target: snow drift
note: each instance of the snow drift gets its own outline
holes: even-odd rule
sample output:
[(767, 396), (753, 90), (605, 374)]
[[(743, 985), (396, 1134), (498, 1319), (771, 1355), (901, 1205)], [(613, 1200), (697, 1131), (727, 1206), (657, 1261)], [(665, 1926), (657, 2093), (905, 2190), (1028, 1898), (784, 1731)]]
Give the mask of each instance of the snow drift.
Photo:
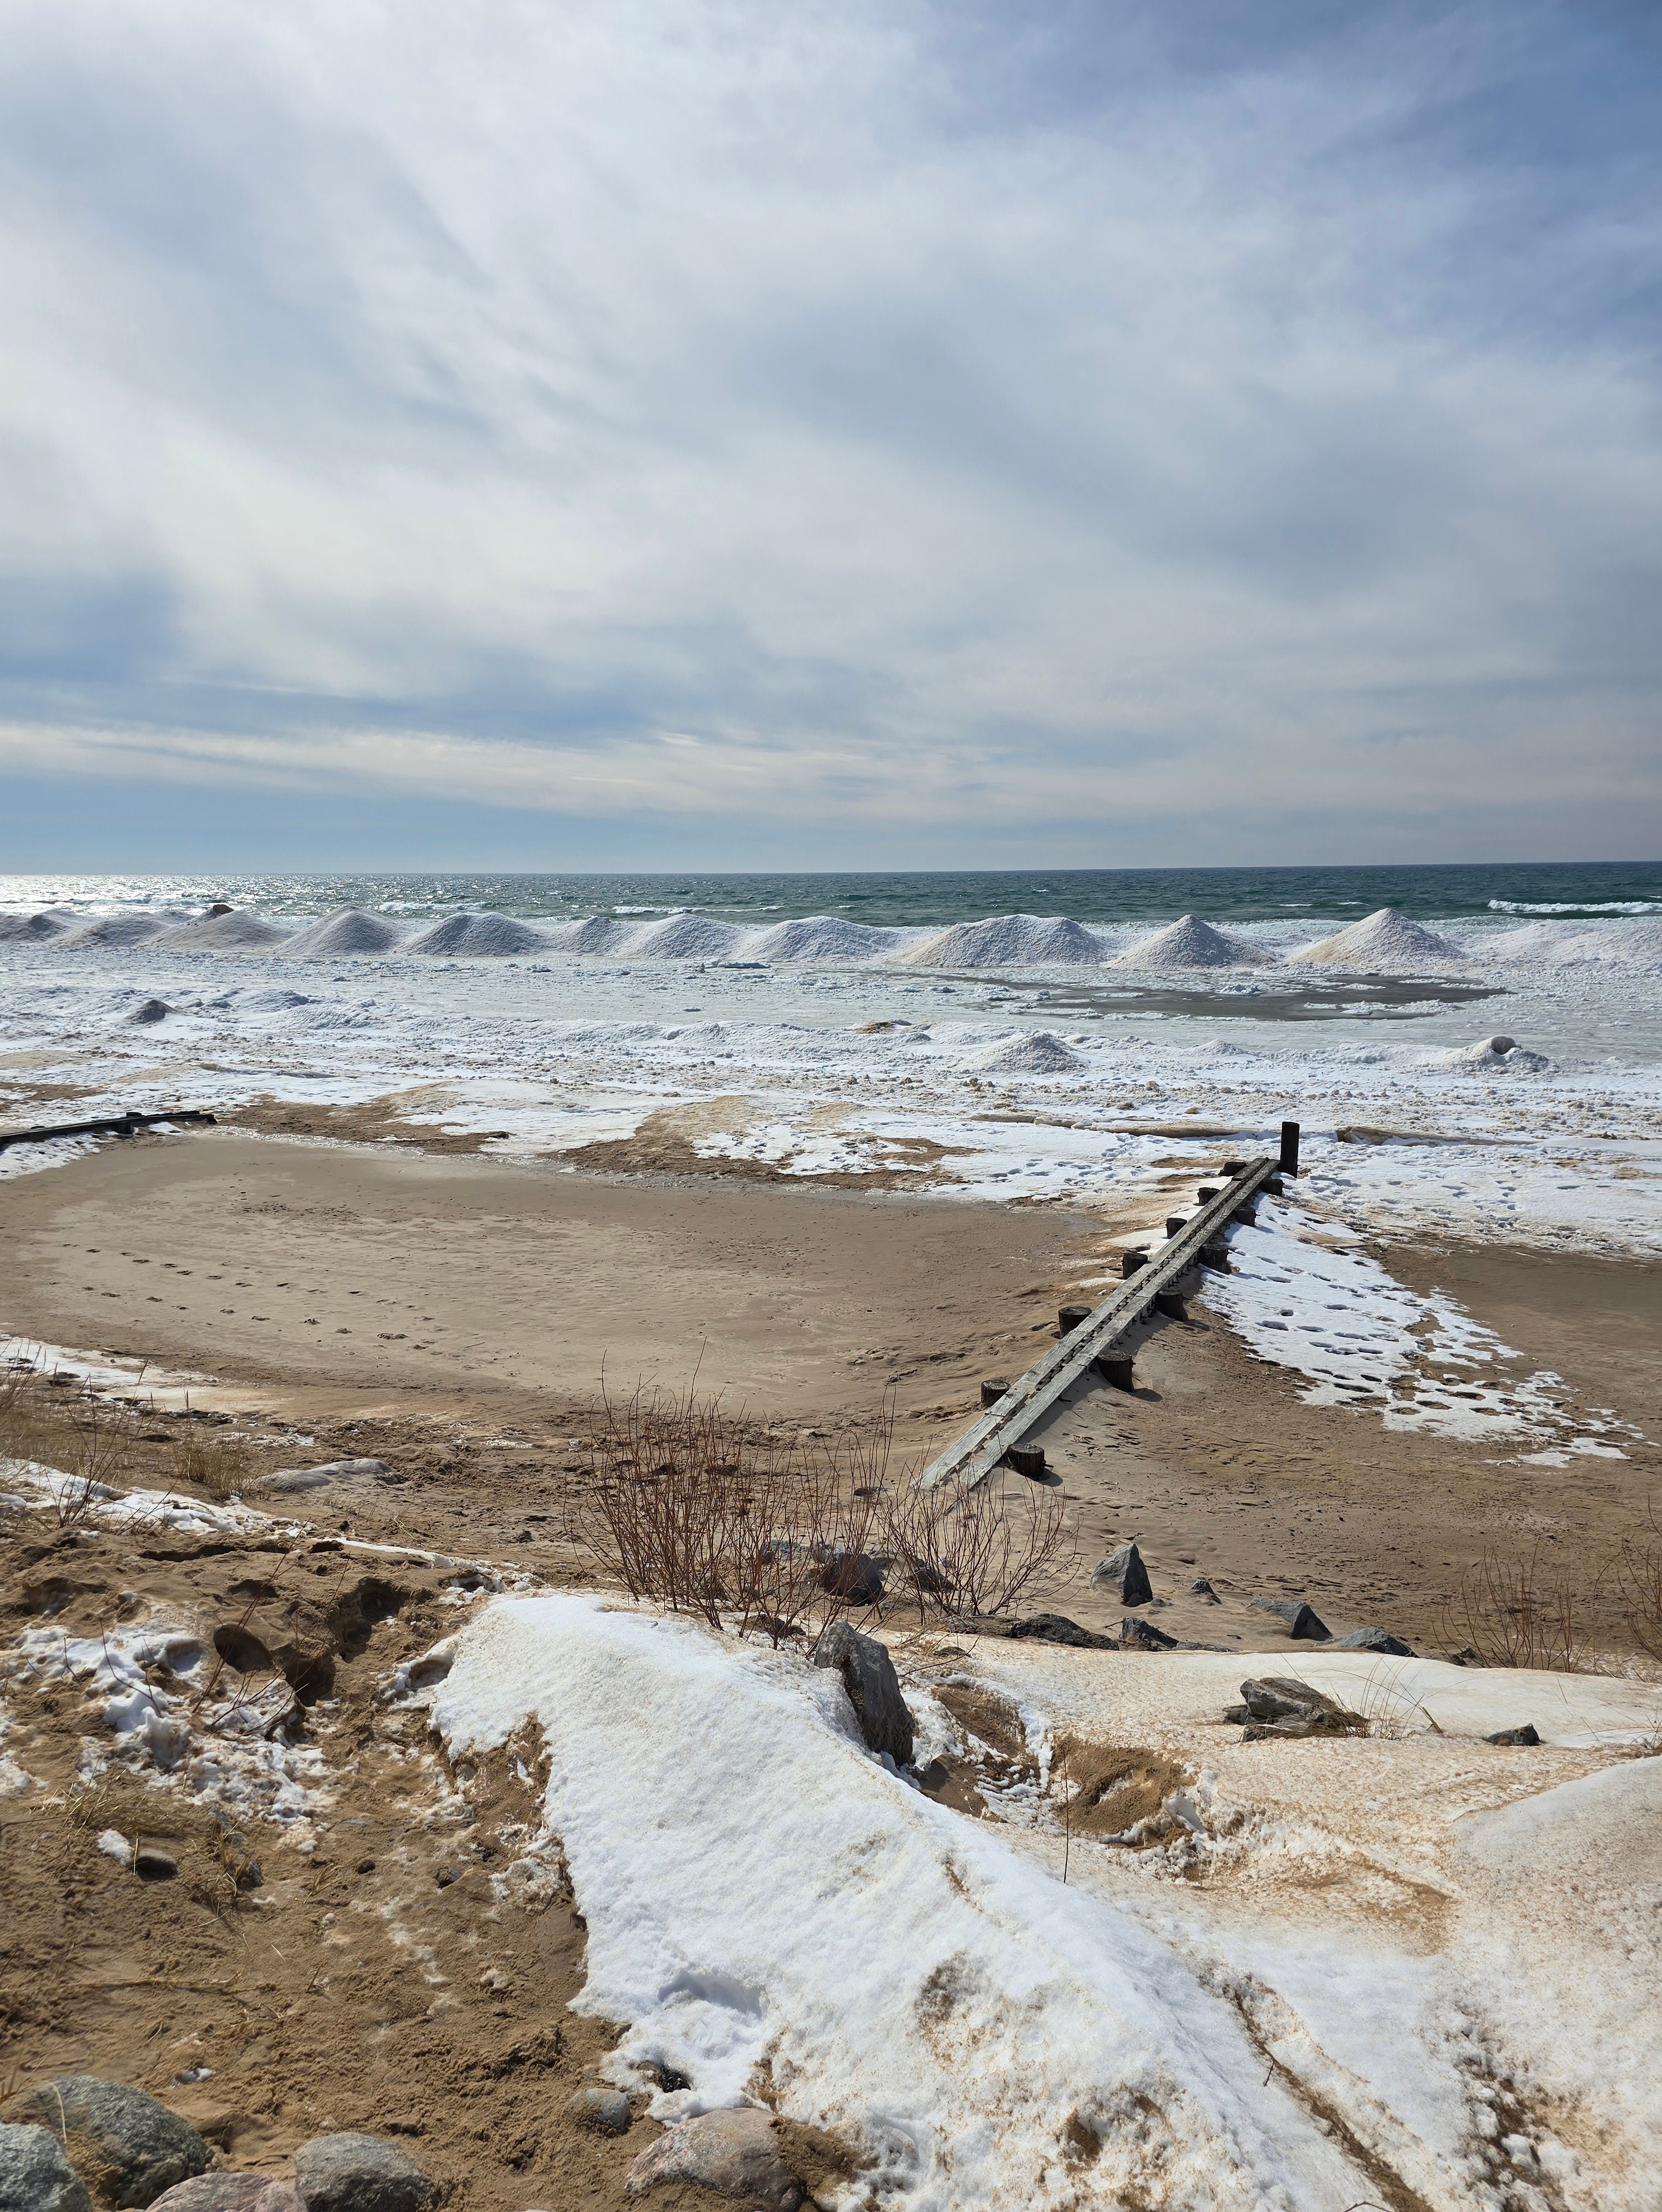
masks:
[(233, 910), (221, 915), (194, 918), (158, 932), (149, 942), (155, 951), (216, 951), (266, 949), (288, 940), (292, 933), (243, 910)]

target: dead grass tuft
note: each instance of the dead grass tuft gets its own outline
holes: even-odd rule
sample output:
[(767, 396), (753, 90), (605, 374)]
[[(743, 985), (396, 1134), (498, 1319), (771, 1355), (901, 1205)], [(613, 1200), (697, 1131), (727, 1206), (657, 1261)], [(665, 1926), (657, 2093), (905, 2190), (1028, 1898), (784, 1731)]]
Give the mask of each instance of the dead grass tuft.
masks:
[(1538, 1540), (1526, 1556), (1507, 1558), (1491, 1549), (1464, 1576), (1445, 1614), (1445, 1628), (1452, 1642), (1470, 1647), (1484, 1665), (1566, 1672), (1587, 1671), (1593, 1653), (1590, 1618), (1610, 1569), (1601, 1567), (1587, 1586), (1570, 1570), (1545, 1565)]

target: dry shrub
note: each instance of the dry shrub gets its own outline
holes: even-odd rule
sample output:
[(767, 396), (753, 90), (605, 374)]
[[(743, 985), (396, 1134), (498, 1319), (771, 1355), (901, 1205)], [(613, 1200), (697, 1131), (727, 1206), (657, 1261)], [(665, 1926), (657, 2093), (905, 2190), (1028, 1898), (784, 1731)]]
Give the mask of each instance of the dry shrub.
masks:
[(1077, 1535), (1069, 1528), (1065, 1493), (1020, 1480), (1013, 1510), (1009, 1486), (1002, 1467), (972, 1490), (946, 1483), (927, 1491), (914, 1487), (895, 1498), (886, 1520), (886, 1538), (923, 1621), (933, 1610), (971, 1618), (999, 1616), (1058, 1589), (1072, 1577), (1076, 1562)]
[(102, 1485), (113, 1487), (132, 1474), (137, 1424), (126, 1410), (113, 1406), (66, 1378), (15, 1368), (0, 1379), (0, 1455), (49, 1467), (66, 1477), (53, 1491), (53, 1508), (60, 1528), (74, 1527), (84, 1519)]
[(175, 1480), (198, 1487), (214, 1502), (223, 1503), (243, 1487), (248, 1474), (248, 1446), (246, 1439), (233, 1429), (214, 1427), (194, 1421), (187, 1423), (169, 1446)]
[(1464, 1575), (1446, 1613), (1445, 1626), (1452, 1640), (1470, 1646), (1484, 1665), (1568, 1672), (1580, 1671), (1588, 1664), (1593, 1638), (1588, 1618), (1607, 1571), (1601, 1569), (1588, 1587), (1570, 1570), (1544, 1566), (1538, 1540), (1525, 1557), (1508, 1559), (1487, 1549), (1480, 1563)]
[(1624, 1544), (1615, 1563), (1615, 1579), (1621, 1611), (1635, 1643), (1653, 1660), (1662, 1661), (1662, 1527), (1659, 1527), (1653, 1502), (1648, 1511), (1646, 1534)]
[(1002, 1486), (919, 1492), (908, 1468), (891, 1481), (893, 1416), (836, 1445), (756, 1443), (713, 1400), (641, 1390), (626, 1401), (606, 1401), (587, 1487), (571, 1517), (571, 1539), (635, 1596), (699, 1615), (714, 1626), (763, 1627), (775, 1640), (874, 1607), (868, 1562), (881, 1565), (887, 1592), (916, 1601), (921, 1621), (934, 1613), (994, 1614), (1008, 1609), (1072, 1561), (1062, 1497), (1030, 1492), (1013, 1512)]

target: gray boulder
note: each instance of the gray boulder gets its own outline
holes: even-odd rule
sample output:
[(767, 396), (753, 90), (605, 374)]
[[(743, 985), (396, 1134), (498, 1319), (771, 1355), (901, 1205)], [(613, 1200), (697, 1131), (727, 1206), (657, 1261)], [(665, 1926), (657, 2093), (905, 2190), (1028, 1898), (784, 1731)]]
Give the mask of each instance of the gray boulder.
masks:
[(1331, 1641), (1330, 1632), (1307, 1603), (1258, 1597), (1247, 1601), (1251, 1607), (1265, 1611), (1287, 1622), (1292, 1639), (1324, 1643)]
[(1116, 1638), (1091, 1631), (1063, 1616), (1043, 1613), (1027, 1617), (1013, 1624), (1008, 1630), (1009, 1638), (1015, 1640), (1033, 1639), (1072, 1648), (1088, 1649), (1115, 1649)]
[(1368, 1724), (1364, 1717), (1348, 1711), (1325, 1693), (1294, 1678), (1249, 1679), (1241, 1684), (1242, 1705), (1227, 1710), (1223, 1718), (1245, 1723), (1244, 1741), (1258, 1741), (1269, 1736), (1367, 1735)]
[(620, 2135), (628, 2131), (634, 2118), (628, 2097), (615, 2088), (594, 2086), (579, 2090), (566, 2101), (566, 2113), (580, 2125), (602, 2134)]
[(1365, 1650), (1386, 1656), (1414, 1656), (1413, 1650), (1404, 1642), (1377, 1626), (1357, 1629), (1333, 1641), (1335, 1650)]
[(673, 2126), (635, 2160), (624, 2183), (626, 2195), (640, 2195), (659, 2182), (691, 2182), (767, 2212), (799, 2212), (803, 2190), (784, 2163), (770, 2114), (754, 2107), (704, 2113)]
[(1177, 1648), (1178, 1639), (1142, 1620), (1132, 1619), (1123, 1623), (1119, 1642), (1121, 1648), (1130, 1650), (1164, 1650)]
[(118, 2207), (147, 2207), (176, 2184), (209, 2170), (213, 2154), (198, 2131), (151, 2096), (131, 2086), (89, 2076), (64, 2076), (16, 2100), (12, 2109), (19, 2117), (67, 2136), (73, 2153), (77, 2136), (87, 2144), (88, 2158), (76, 2157), (77, 2165), (96, 2161)]
[(814, 1652), (814, 1665), (839, 1669), (868, 1746), (878, 1753), (887, 1753), (899, 1766), (910, 1763), (916, 1731), (913, 1718), (904, 1700), (890, 1655), (880, 1643), (860, 1633), (842, 1620), (826, 1627)]
[(1542, 1741), (1533, 1723), (1525, 1723), (1488, 1735), (1484, 1739), (1488, 1744), (1506, 1747), (1537, 1747)]
[(1090, 1576), (1091, 1589), (1115, 1588), (1123, 1605), (1132, 1607), (1148, 1603), (1153, 1595), (1152, 1584), (1135, 1540), (1126, 1543), (1100, 1562)]
[(148, 1025), (163, 1021), (173, 1010), (167, 1003), (158, 998), (152, 997), (146, 1000), (124, 1017), (128, 1024)]
[(345, 2132), (315, 2138), (299, 2148), (295, 2159), (296, 2182), (307, 2212), (425, 2212), (439, 2196), (436, 2184), (406, 2156), (390, 2143), (362, 2133)]
[(0, 2212), (92, 2212), (91, 2200), (83, 2182), (70, 2165), (58, 2135), (47, 2126), (0, 2124)]
[(292, 2184), (267, 2174), (208, 2173), (178, 2185), (153, 2203), (149, 2212), (307, 2212), (302, 2199)]
[(1202, 1597), (1208, 1602), (1218, 1605), (1221, 1602), (1208, 1579), (1202, 1577), (1197, 1577), (1189, 1585), (1190, 1593)]

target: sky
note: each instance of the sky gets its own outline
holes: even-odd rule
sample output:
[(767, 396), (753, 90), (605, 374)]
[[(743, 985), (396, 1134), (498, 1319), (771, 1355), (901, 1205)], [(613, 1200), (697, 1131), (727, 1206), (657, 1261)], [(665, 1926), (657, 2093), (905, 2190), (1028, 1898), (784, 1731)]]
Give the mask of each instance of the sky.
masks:
[(1652, 1), (1038, 0), (9, 0), (0, 70), (0, 867), (897, 868), (1655, 857), (1662, 853), (1661, 12)]

